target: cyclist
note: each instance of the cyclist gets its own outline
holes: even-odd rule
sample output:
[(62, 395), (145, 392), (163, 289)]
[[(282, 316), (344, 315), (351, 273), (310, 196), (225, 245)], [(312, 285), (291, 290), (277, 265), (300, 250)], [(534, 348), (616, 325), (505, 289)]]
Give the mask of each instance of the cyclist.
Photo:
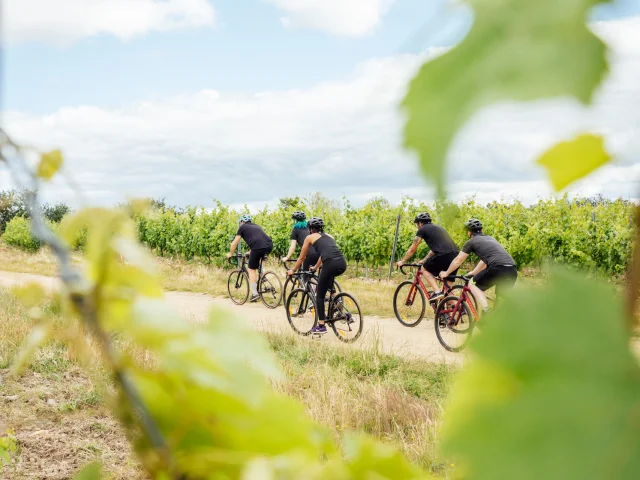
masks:
[(248, 253), (248, 266), (249, 278), (252, 295), (250, 301), (257, 302), (260, 297), (257, 288), (257, 272), (262, 258), (267, 256), (273, 250), (273, 243), (271, 238), (264, 232), (260, 226), (254, 224), (250, 215), (245, 214), (240, 217), (239, 222), (239, 227), (235, 237), (230, 246), (230, 251), (227, 255), (227, 259), (233, 255), (242, 238), (248, 245), (250, 249)]
[(492, 237), (483, 233), (483, 227), (481, 221), (477, 219), (470, 219), (465, 224), (469, 239), (464, 245), (461, 252), (453, 261), (446, 271), (440, 273), (440, 278), (445, 278), (460, 267), (470, 253), (474, 253), (480, 258), (480, 262), (467, 276), (474, 277), (469, 286), (473, 294), (480, 304), (484, 312), (488, 310), (489, 306), (484, 292), (493, 286), (496, 286), (496, 296), (499, 292), (499, 289), (512, 288), (518, 278), (517, 269), (514, 260), (500, 243)]
[(308, 226), (310, 233), (305, 239), (298, 259), (294, 267), (286, 273), (292, 276), (300, 267), (304, 261), (311, 247), (314, 247), (319, 257), (318, 263), (311, 269), (317, 269), (321, 266), (323, 267), (319, 276), (316, 294), (316, 303), (318, 314), (318, 325), (313, 328), (311, 333), (315, 333), (322, 334), (327, 332), (325, 322), (326, 316), (324, 303), (326, 293), (333, 284), (336, 277), (341, 275), (347, 270), (347, 263), (334, 238), (324, 232), (324, 222), (321, 218), (313, 217), (308, 222)]
[[(414, 220), (418, 230), (411, 246), (402, 260), (399, 261), (395, 264), (399, 267), (405, 264), (415, 253), (421, 241), (424, 240), (430, 250), (426, 257), (421, 261), (422, 265), (421, 269), (434, 292), (430, 297), (430, 301), (433, 302), (443, 297), (443, 292), (439, 290), (438, 284), (435, 277), (442, 271), (449, 266), (458, 254), (459, 250), (452, 238), (444, 228), (438, 225), (432, 224), (432, 219), (429, 213), (424, 212), (418, 214)], [(457, 272), (457, 268), (453, 273)]]
[[(306, 219), (306, 214), (300, 210), (293, 213), (291, 218), (295, 221), (290, 238), (291, 242), (289, 250), (286, 256), (281, 258), (284, 263), (289, 260), (294, 253), (298, 245), (302, 248), (305, 240), (310, 233)], [(318, 262), (319, 256), (317, 252), (313, 246), (310, 246), (303, 264), (303, 270), (308, 271), (310, 267)], [(305, 282), (308, 278), (304, 278)]]

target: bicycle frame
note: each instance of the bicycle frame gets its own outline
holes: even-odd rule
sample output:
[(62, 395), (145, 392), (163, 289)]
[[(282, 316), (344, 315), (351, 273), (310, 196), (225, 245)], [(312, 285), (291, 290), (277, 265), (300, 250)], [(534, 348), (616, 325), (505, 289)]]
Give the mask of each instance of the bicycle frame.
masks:
[(463, 279), (465, 282), (462, 293), (455, 304), (451, 309), (446, 309), (441, 311), (440, 313), (445, 314), (454, 314), (459, 311), (460, 307), (463, 302), (467, 302), (466, 303), (472, 313), (473, 319), (476, 323), (480, 321), (480, 317), (478, 312), (475, 306), (473, 301), (470, 300), (469, 295), (471, 291), (468, 285), (469, 283), (469, 278), (462, 276), (456, 276), (455, 279)]
[[(399, 268), (403, 274), (408, 275), (403, 269), (406, 267), (418, 268), (415, 275), (412, 286), (405, 301), (405, 305), (413, 304), (417, 291), (417, 287), (421, 288), (427, 300), (431, 299), (429, 293), (423, 281), (426, 277), (421, 264), (406, 264)], [(454, 281), (456, 277), (448, 277), (447, 281), (443, 281), (438, 277), (435, 278), (443, 283), (443, 293), (446, 295), (451, 289), (447, 282)], [(435, 310), (436, 306), (432, 304), (432, 308)]]
[[(237, 254), (229, 258), (231, 264), (231, 259), (235, 257), (238, 261), (238, 269), (245, 273), (248, 277), (249, 274), (247, 265), (248, 261), (248, 257), (244, 254)], [(263, 270), (263, 262), (264, 258), (261, 258), (259, 263), (258, 270), (258, 279), (262, 278)], [(239, 283), (242, 277), (239, 275), (236, 281), (236, 288), (239, 288), (240, 284)]]

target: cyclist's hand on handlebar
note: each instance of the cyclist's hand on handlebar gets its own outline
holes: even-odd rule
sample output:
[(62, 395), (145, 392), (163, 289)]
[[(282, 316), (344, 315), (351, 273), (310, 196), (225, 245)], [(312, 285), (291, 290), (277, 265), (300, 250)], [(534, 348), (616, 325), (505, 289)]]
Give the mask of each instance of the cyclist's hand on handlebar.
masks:
[(319, 267), (316, 265), (311, 266), (309, 267), (310, 269), (310, 271), (314, 271)]
[(287, 274), (288, 276), (292, 276), (295, 272), (294, 271), (290, 269), (291, 270), (287, 270)]
[(446, 271), (441, 271), (439, 275), (440, 278), (444, 280), (444, 279), (448, 276)]
[(396, 267), (401, 267), (403, 266), (405, 262), (401, 260), (395, 263)]
[(289, 260), (289, 258), (285, 256), (283, 257), (281, 257), (281, 261), (284, 262), (290, 261)]
[(227, 253), (226, 256), (227, 259), (229, 259), (234, 255), (231, 253)]

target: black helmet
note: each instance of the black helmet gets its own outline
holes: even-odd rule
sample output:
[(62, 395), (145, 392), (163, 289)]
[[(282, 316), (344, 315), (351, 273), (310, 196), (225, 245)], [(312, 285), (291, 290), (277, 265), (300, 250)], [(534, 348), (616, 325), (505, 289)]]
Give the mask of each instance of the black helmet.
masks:
[(291, 218), (297, 221), (303, 221), (306, 219), (306, 215), (304, 212), (300, 211), (297, 211), (293, 213)]
[(324, 227), (324, 222), (322, 218), (314, 217), (308, 221), (308, 227), (311, 229), (318, 230), (322, 230)]
[(466, 230), (475, 233), (482, 231), (483, 227), (483, 226), (480, 220), (473, 218), (465, 222), (465, 226)]
[(418, 214), (417, 214), (414, 220), (414, 223), (418, 223), (418, 222), (427, 224), (432, 222), (432, 219), (429, 213), (423, 212)]

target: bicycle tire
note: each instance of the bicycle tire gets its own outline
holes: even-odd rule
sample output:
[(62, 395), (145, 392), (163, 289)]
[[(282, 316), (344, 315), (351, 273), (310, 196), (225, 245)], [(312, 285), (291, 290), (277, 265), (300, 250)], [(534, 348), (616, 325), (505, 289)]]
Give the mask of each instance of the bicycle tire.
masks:
[[(353, 296), (345, 292), (342, 292), (333, 297), (330, 307), (330, 320), (326, 323), (330, 323), (336, 337), (341, 341), (345, 343), (353, 343), (361, 336), (363, 328), (363, 318), (361, 310), (357, 301)], [(344, 306), (347, 305), (346, 299), (349, 299), (353, 305), (350, 310)], [(340, 310), (343, 317), (336, 319), (336, 309)], [(355, 332), (353, 336), (347, 336), (344, 332)], [(357, 327), (354, 331), (352, 325), (357, 322)], [(344, 325), (347, 328), (337, 328)], [(352, 311), (354, 306), (357, 312)], [(346, 314), (344, 310), (347, 310)]]
[[(394, 294), (393, 303), (395, 315), (399, 322), (404, 326), (412, 328), (417, 326), (423, 319), (426, 311), (426, 300), (423, 290), (417, 285), (413, 286), (413, 282), (408, 280), (398, 285)], [(416, 295), (420, 298), (421, 305), (418, 309), (419, 315), (416, 321), (411, 322), (406, 319), (406, 315), (404, 315), (400, 312), (398, 304), (399, 296), (403, 288), (409, 286), (409, 290), (407, 291), (406, 296), (402, 295), (404, 298), (399, 299), (402, 302), (409, 298), (409, 294), (413, 291), (417, 291)], [(415, 304), (415, 295), (411, 304)]]
[[(248, 300), (250, 289), (248, 274), (242, 270), (234, 270), (229, 274), (228, 281), (228, 290), (229, 296), (232, 302), (237, 305), (243, 305)], [(236, 292), (236, 296), (235, 298), (232, 292)]]
[(285, 304), (287, 299), (290, 294), (294, 289), (298, 288), (298, 281), (296, 277), (292, 277), (287, 275), (283, 288), (282, 293), (282, 303)]
[(263, 303), (267, 308), (274, 309), (280, 305), (282, 296), (282, 283), (278, 276), (273, 271), (269, 271), (261, 275), (258, 285), (258, 290)]
[[(439, 303), (435, 313), (434, 322), (434, 326), (437, 338), (441, 345), (447, 350), (451, 352), (459, 352), (465, 348), (472, 335), (475, 321), (470, 310), (469, 305), (465, 302), (460, 303), (454, 313), (454, 317), (462, 309), (462, 315), (466, 315), (468, 328), (464, 329), (452, 329), (448, 324), (443, 326), (441, 321), (441, 316), (449, 314), (442, 314), (441, 312), (446, 309), (448, 302), (458, 302), (460, 297), (452, 296), (447, 296)], [(450, 345), (443, 337), (441, 330), (453, 331), (457, 334), (462, 336), (463, 342), (457, 346)]]
[[(285, 308), (289, 324), (296, 333), (302, 336), (307, 336), (311, 334), (311, 330), (318, 324), (318, 313), (315, 300), (306, 289), (296, 288), (290, 294), (285, 303)], [(295, 325), (299, 322), (294, 321), (294, 319), (299, 319), (302, 309), (305, 314), (308, 310), (313, 316), (310, 328), (299, 328)], [(297, 312), (294, 317), (294, 311)], [(296, 301), (295, 305), (292, 304)]]

